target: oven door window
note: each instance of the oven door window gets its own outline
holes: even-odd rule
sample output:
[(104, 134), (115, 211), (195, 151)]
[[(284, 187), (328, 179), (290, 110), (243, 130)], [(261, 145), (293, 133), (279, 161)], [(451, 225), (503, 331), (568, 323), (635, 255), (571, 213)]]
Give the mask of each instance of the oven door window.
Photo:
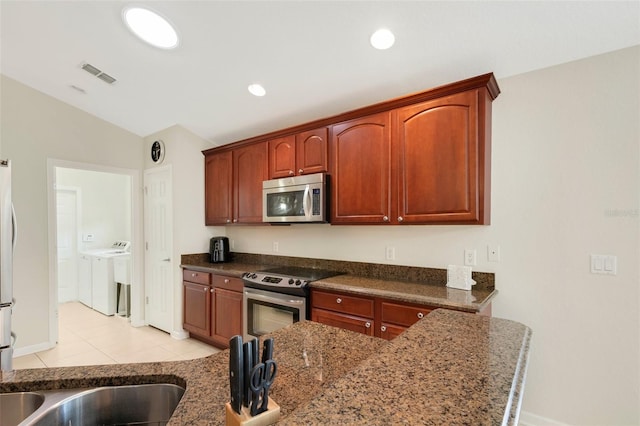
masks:
[(292, 324), (300, 321), (300, 308), (289, 307), (278, 304), (249, 298), (247, 301), (247, 330), (248, 334), (258, 337), (258, 336), (272, 332)]
[(268, 217), (284, 217), (305, 216), (303, 204), (304, 190), (298, 190), (300, 191), (295, 191), (272, 193), (266, 193), (267, 200), (266, 204), (267, 214)]

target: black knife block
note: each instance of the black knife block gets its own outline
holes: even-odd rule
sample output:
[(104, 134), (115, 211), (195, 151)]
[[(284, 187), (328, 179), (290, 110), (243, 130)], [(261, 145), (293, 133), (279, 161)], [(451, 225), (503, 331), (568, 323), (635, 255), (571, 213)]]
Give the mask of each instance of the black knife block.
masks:
[(226, 426), (266, 426), (275, 423), (279, 420), (280, 412), (280, 406), (269, 397), (268, 402), (267, 410), (255, 416), (251, 416), (249, 407), (242, 406), (240, 415), (234, 411), (230, 403), (225, 403), (226, 411)]

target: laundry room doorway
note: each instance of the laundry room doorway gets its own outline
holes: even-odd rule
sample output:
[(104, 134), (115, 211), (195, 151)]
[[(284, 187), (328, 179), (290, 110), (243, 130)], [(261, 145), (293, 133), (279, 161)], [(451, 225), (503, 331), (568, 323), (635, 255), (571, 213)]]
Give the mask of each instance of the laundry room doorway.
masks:
[[(58, 341), (59, 334), (58, 317), (58, 303), (79, 301), (91, 308), (91, 290), (97, 279), (90, 266), (88, 272), (82, 257), (89, 253), (95, 253), (110, 249), (117, 242), (128, 242), (130, 254), (130, 297), (123, 302), (116, 295), (116, 284), (111, 282), (112, 272), (108, 267), (103, 268), (107, 274), (109, 306), (114, 303), (122, 302), (130, 306), (130, 321), (134, 326), (144, 325), (144, 306), (139, 303), (143, 299), (139, 264), (142, 257), (138, 248), (142, 243), (141, 206), (140, 182), (140, 171), (123, 169), (49, 159), (48, 163), (49, 197), (49, 240), (50, 310), (49, 339), (52, 346)], [(104, 303), (101, 292), (100, 307)], [(100, 308), (101, 313), (105, 313), (105, 309)]]

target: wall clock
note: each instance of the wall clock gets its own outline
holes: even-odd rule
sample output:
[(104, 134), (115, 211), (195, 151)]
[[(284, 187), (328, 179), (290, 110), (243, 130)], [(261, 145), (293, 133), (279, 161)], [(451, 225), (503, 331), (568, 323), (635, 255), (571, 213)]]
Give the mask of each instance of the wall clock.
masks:
[(164, 143), (160, 140), (155, 140), (151, 146), (151, 158), (154, 163), (158, 164), (162, 162), (164, 158), (165, 154), (165, 148)]

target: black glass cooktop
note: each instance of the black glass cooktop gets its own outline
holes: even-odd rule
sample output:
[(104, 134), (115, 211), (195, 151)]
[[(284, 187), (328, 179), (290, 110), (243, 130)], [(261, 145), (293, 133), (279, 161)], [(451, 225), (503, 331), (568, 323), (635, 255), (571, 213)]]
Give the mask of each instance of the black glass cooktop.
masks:
[(261, 274), (274, 274), (294, 278), (304, 279), (310, 281), (314, 281), (338, 275), (345, 274), (342, 272), (311, 268), (288, 266), (281, 266), (260, 271)]

